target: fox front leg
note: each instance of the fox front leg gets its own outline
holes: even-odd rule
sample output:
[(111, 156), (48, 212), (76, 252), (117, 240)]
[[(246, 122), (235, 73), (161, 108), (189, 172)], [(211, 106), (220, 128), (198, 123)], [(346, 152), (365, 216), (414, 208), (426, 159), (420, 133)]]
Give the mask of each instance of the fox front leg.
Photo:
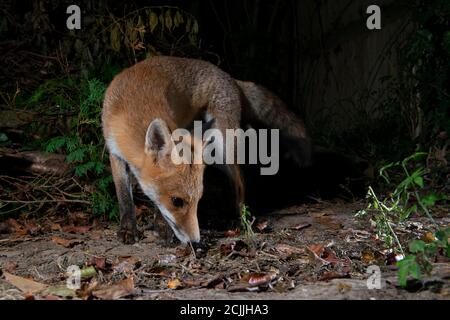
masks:
[(129, 173), (126, 162), (114, 155), (110, 155), (111, 168), (117, 196), (119, 204), (120, 218), (120, 227), (118, 232), (118, 236), (125, 244), (132, 244), (139, 240), (137, 227), (135, 210), (133, 200), (131, 184)]

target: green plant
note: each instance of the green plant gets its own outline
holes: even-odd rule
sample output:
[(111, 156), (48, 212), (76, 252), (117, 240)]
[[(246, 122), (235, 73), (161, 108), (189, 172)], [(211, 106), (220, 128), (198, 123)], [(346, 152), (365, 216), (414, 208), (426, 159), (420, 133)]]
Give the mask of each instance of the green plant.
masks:
[(44, 149), (48, 152), (54, 152), (58, 151), (66, 153), (66, 158), (67, 162), (74, 165), (74, 171), (76, 176), (89, 182), (90, 198), (92, 206), (92, 212), (95, 214), (102, 214), (109, 213), (109, 218), (115, 218), (117, 215), (117, 208), (111, 196), (110, 187), (112, 180), (110, 173), (106, 170), (108, 165), (107, 158), (103, 155), (105, 151), (100, 118), (104, 91), (105, 91), (106, 85), (97, 79), (81, 80), (80, 88), (74, 100), (78, 102), (77, 105), (64, 105), (68, 108), (75, 108), (80, 111), (71, 120), (66, 134), (57, 136), (44, 143)]
[[(436, 224), (428, 209), (432, 207), (439, 198), (433, 191), (423, 196), (420, 194), (418, 189), (425, 190), (424, 177), (428, 172), (428, 168), (416, 162), (424, 159), (427, 155), (427, 153), (421, 152), (417, 152), (401, 161), (388, 164), (380, 169), (379, 174), (385, 181), (387, 184), (391, 184), (392, 182), (388, 174), (388, 169), (400, 168), (404, 178), (396, 187), (394, 191), (390, 196), (390, 201), (398, 214), (401, 222), (406, 219), (413, 213), (420, 211), (426, 214), (429, 219), (435, 224)], [(417, 165), (412, 164), (412, 173), (409, 168), (413, 162)], [(413, 199), (417, 203), (411, 203)]]
[(416, 279), (421, 279), (422, 272), (430, 273), (432, 269), (431, 258), (438, 250), (442, 250), (447, 257), (450, 258), (450, 245), (449, 241), (450, 233), (450, 228), (445, 228), (447, 229), (440, 230), (435, 233), (435, 241), (428, 243), (421, 240), (415, 240), (409, 243), (409, 254), (396, 264), (399, 268), (398, 278), (400, 285), (404, 287), (407, 285), (407, 280), (409, 275)]
[(247, 238), (250, 238), (254, 236), (254, 233), (252, 227), (253, 221), (249, 221), (252, 217), (248, 207), (244, 204), (241, 209), (241, 226), (243, 231)]
[(383, 240), (388, 248), (392, 248), (401, 253), (403, 259), (398, 262), (399, 272), (399, 281), (402, 286), (406, 285), (408, 274), (417, 279), (421, 278), (421, 271), (429, 272), (431, 268), (429, 256), (434, 253), (440, 248), (444, 248), (448, 257), (449, 251), (447, 238), (450, 234), (450, 229), (436, 232), (435, 236), (436, 242), (426, 243), (420, 240), (414, 240), (409, 245), (409, 255), (406, 254), (394, 229), (394, 224), (403, 222), (415, 213), (425, 214), (436, 228), (437, 225), (430, 212), (436, 202), (446, 197), (427, 190), (425, 183), (426, 176), (429, 171), (422, 161), (428, 155), (422, 152), (418, 152), (401, 161), (388, 164), (379, 170), (379, 175), (386, 184), (388, 189), (395, 186), (394, 190), (382, 198), (376, 194), (372, 187), (369, 187), (367, 195), (368, 203), (365, 209), (358, 212), (357, 216), (365, 215), (369, 212), (373, 212), (377, 235)]

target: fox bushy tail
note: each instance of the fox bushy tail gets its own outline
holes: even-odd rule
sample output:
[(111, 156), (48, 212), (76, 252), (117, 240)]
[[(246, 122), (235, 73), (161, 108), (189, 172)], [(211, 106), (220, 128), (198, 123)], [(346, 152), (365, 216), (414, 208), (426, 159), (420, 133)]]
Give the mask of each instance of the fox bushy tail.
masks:
[(282, 141), (289, 146), (288, 153), (299, 166), (303, 167), (311, 165), (311, 141), (304, 124), (302, 120), (297, 117), (294, 113), (290, 111), (282, 100), (272, 92), (265, 88), (252, 82), (236, 80), (236, 81), (242, 92), (243, 98), (243, 113), (242, 111), (243, 120), (249, 123), (258, 123), (269, 128), (279, 129)]

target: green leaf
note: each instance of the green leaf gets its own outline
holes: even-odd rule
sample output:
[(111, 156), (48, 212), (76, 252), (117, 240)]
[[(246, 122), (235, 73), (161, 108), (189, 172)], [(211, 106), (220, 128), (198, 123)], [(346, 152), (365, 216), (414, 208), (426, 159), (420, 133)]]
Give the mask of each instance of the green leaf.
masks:
[(421, 188), (425, 187), (424, 186), (424, 182), (422, 177), (421, 176), (418, 176), (414, 177), (414, 183), (420, 187)]
[(448, 242), (448, 238), (450, 237), (450, 227), (448, 228), (437, 231), (435, 235), (438, 240), (441, 241)]
[(421, 278), (421, 272), (420, 265), (416, 262), (414, 260), (414, 263), (411, 263), (409, 269), (409, 274), (414, 278), (418, 280), (422, 279)]
[(399, 284), (404, 288), (407, 284), (407, 279), (408, 275), (412, 276), (416, 279), (420, 279), (421, 275), (420, 269), (420, 265), (416, 262), (416, 257), (412, 255), (408, 255), (410, 256), (407, 256), (402, 260), (396, 263), (399, 269), (398, 274), (398, 278)]
[(80, 162), (84, 160), (84, 158), (86, 150), (85, 148), (79, 148), (81, 149), (76, 149), (76, 150), (68, 154), (66, 159), (68, 160), (66, 161), (70, 163), (75, 162)]
[(56, 137), (49, 140), (45, 148), (45, 151), (48, 152), (54, 152), (61, 148), (67, 143), (68, 139), (67, 137), (63, 136), (58, 136), (60, 137)]
[(81, 176), (85, 175), (88, 171), (94, 168), (96, 163), (94, 162), (88, 162), (84, 164), (82, 164), (80, 165), (75, 168), (75, 173), (77, 176)]
[(437, 200), (439, 200), (439, 198), (435, 193), (431, 193), (421, 199), (422, 204), (426, 206), (426, 207), (430, 207), (434, 206)]
[(423, 252), (424, 252), (425, 246), (426, 245), (424, 241), (420, 240), (414, 240), (409, 244), (409, 248), (410, 252), (414, 253)]

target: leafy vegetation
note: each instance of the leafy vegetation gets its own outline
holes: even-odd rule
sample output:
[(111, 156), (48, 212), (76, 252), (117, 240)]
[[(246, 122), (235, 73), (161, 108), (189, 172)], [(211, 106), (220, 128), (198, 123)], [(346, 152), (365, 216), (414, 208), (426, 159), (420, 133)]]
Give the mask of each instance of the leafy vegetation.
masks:
[(426, 153), (418, 152), (406, 158), (402, 161), (388, 164), (380, 169), (379, 174), (385, 185), (382, 189), (389, 190), (394, 189), (381, 199), (370, 186), (367, 195), (368, 203), (366, 208), (358, 212), (356, 216), (363, 216), (372, 211), (377, 235), (380, 239), (384, 240), (386, 247), (396, 249), (402, 259), (398, 262), (399, 272), (399, 281), (402, 286), (406, 286), (407, 276), (410, 275), (419, 280), (422, 272), (431, 272), (430, 256), (440, 249), (444, 250), (449, 258), (450, 246), (448, 241), (450, 229), (436, 230), (429, 244), (421, 240), (413, 240), (409, 245), (409, 254), (407, 255), (394, 229), (396, 225), (401, 224), (413, 215), (418, 214), (426, 215), (435, 227), (437, 226), (432, 215), (433, 208), (438, 201), (448, 200), (448, 196), (444, 194), (437, 194), (426, 186), (426, 180), (430, 170), (423, 164)]

